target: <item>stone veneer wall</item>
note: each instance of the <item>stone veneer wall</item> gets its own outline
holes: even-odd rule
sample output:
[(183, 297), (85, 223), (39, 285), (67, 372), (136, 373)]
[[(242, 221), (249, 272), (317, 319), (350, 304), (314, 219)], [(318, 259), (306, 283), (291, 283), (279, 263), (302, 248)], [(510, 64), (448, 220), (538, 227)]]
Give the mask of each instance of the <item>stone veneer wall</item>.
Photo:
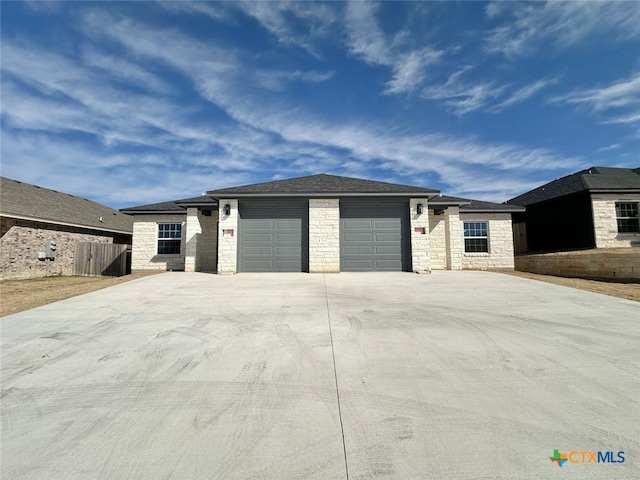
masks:
[(640, 233), (618, 233), (615, 206), (615, 202), (640, 202), (640, 194), (591, 194), (596, 248), (625, 247), (640, 246)]
[(444, 212), (445, 222), (447, 265), (447, 269), (452, 270), (459, 270), (464, 268), (462, 256), (464, 250), (463, 231), (463, 226), (460, 217), (459, 207), (455, 206), (450, 206)]
[[(238, 222), (238, 199), (219, 199), (218, 245), (218, 261), (217, 270), (218, 274), (232, 274), (237, 272)], [(229, 215), (224, 215), (223, 210), (226, 204), (230, 204), (231, 210)], [(225, 233), (225, 230), (234, 232)]]
[[(134, 218), (133, 233), (132, 256), (132, 271), (141, 270), (166, 270), (181, 271), (185, 269), (186, 235), (185, 236), (186, 214), (156, 214), (136, 215)], [(157, 255), (157, 245), (158, 223), (182, 223), (183, 227), (183, 231), (181, 247), (181, 253), (172, 255)]]
[[(513, 235), (511, 214), (505, 213), (485, 213), (481, 214), (469, 213), (460, 213), (460, 224), (466, 221), (477, 222), (488, 221), (488, 231), (489, 253), (463, 253), (462, 258), (462, 269), (514, 269), (514, 258)], [(464, 252), (464, 232), (459, 233), (462, 240), (461, 252)]]
[(206, 216), (196, 207), (190, 207), (187, 209), (186, 230), (186, 242), (185, 271), (191, 272), (195, 271), (216, 272), (217, 236), (217, 229), (218, 209), (211, 210), (211, 216)]
[(596, 249), (572, 252), (560, 252), (544, 254), (523, 254), (515, 257), (515, 268), (519, 271), (567, 277), (626, 280), (631, 279), (640, 279), (640, 248), (621, 248), (619, 249), (603, 251)]
[(202, 231), (198, 241), (198, 248), (196, 260), (196, 271), (207, 272), (217, 272), (217, 241), (218, 231), (217, 227), (218, 219), (218, 210), (212, 208), (210, 216), (204, 216), (200, 211), (198, 215)]
[(38, 260), (38, 252), (45, 252), (45, 244), (48, 237), (55, 238), (57, 244), (56, 259), (49, 262), (49, 275), (72, 275), (77, 242), (105, 243), (113, 243), (113, 234), (91, 230), (87, 230), (77, 227), (70, 227), (46, 223), (2, 217), (0, 221), (0, 279), (20, 279), (42, 277), (47, 274), (47, 261)]
[[(412, 270), (415, 272), (431, 272), (430, 253), (430, 244), (429, 240), (430, 236), (428, 202), (427, 198), (412, 198), (409, 205), (410, 225), (411, 252), (412, 256)], [(422, 204), (423, 210), (422, 214), (417, 213), (417, 204)]]
[(309, 199), (309, 269), (310, 273), (335, 273), (340, 271), (340, 211), (338, 199)]
[(447, 269), (447, 240), (445, 224), (445, 214), (435, 215), (433, 210), (429, 208), (429, 225), (430, 229), (429, 238), (429, 247), (431, 267), (433, 269), (439, 269), (443, 270)]

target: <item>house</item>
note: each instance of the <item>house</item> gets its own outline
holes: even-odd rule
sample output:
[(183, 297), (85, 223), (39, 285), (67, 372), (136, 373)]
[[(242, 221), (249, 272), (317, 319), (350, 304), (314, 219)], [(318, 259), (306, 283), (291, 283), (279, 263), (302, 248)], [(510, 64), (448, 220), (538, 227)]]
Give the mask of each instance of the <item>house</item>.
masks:
[[(47, 272), (51, 275), (71, 275), (73, 270), (76, 242), (131, 244), (133, 222), (131, 217), (101, 204), (82, 198), (11, 179), (0, 177), (0, 279), (15, 279), (45, 276)], [(47, 261), (39, 259), (39, 253), (44, 252), (48, 239), (53, 239), (56, 243), (55, 260)]]
[(433, 269), (476, 269), (497, 268), (514, 269), (511, 215), (525, 211), (522, 207), (443, 196), (433, 189), (324, 174), (308, 176), (209, 191), (204, 196), (123, 209), (120, 211), (134, 216), (132, 270), (153, 269), (215, 272), (219, 273), (289, 271), (318, 272), (373, 271), (404, 271), (427, 272)]
[(526, 212), (514, 215), (514, 224), (516, 235), (520, 232), (526, 240), (518, 253), (526, 252), (557, 251), (595, 248), (640, 246), (639, 210), (640, 198), (640, 168), (591, 167), (548, 183), (507, 201), (507, 204), (526, 207)]

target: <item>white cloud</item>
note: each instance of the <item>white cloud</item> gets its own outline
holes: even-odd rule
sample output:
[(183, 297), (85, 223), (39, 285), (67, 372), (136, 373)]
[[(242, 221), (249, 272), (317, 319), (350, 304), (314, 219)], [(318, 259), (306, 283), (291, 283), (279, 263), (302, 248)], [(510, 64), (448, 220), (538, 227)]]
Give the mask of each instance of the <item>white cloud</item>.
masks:
[(618, 149), (622, 146), (621, 145), (620, 143), (616, 143), (608, 146), (599, 148), (598, 151), (599, 152), (609, 151), (611, 150)]
[[(451, 194), (474, 191), (486, 198), (507, 198), (519, 192), (531, 172), (576, 168), (580, 161), (543, 149), (511, 144), (491, 144), (474, 137), (423, 133), (398, 128), (381, 121), (338, 121), (304, 109), (284, 93), (272, 92), (251, 74), (255, 71), (250, 57), (226, 46), (198, 41), (176, 30), (154, 29), (141, 23), (97, 13), (87, 16), (84, 32), (99, 40), (115, 40), (123, 50), (121, 59), (134, 66), (140, 61), (166, 65), (173, 71), (188, 80), (201, 97), (222, 110), (229, 117), (212, 121), (189, 115), (197, 102), (188, 107), (174, 103), (171, 97), (133, 90), (109, 79), (104, 70), (29, 46), (3, 41), (3, 69), (10, 74), (2, 89), (17, 96), (2, 107), (12, 132), (3, 132), (3, 165), (15, 171), (33, 167), (35, 158), (65, 158), (58, 169), (43, 168), (62, 184), (68, 167), (83, 165), (83, 182), (100, 184), (95, 193), (118, 202), (147, 202), (196, 193), (204, 189), (250, 182), (253, 175), (291, 176), (323, 171), (361, 173), (374, 168), (387, 172), (389, 178), (441, 178)], [(494, 99), (504, 87), (485, 86), (487, 91), (462, 92), (467, 85), (454, 76), (447, 84), (453, 93), (435, 95), (460, 111), (467, 111)], [(76, 129), (84, 123), (87, 131), (103, 142), (97, 148), (90, 142), (72, 142), (53, 132)], [(322, 80), (322, 72), (298, 72), (307, 81)], [(140, 155), (134, 144), (157, 147)], [(47, 120), (37, 120), (38, 112), (47, 111)], [(120, 177), (127, 179), (117, 188), (116, 180)], [(33, 133), (35, 127), (47, 133)]]
[(437, 63), (443, 55), (443, 51), (427, 46), (412, 50), (404, 48), (398, 48), (402, 42), (398, 40), (403, 37), (406, 32), (399, 32), (395, 39), (389, 38), (383, 33), (378, 24), (376, 17), (379, 8), (378, 4), (367, 2), (349, 2), (347, 6), (346, 23), (345, 27), (347, 31), (349, 52), (353, 55), (360, 58), (369, 64), (389, 67), (392, 71), (392, 79), (387, 82), (385, 93), (394, 94), (412, 92), (422, 84), (426, 77), (429, 67)]
[(557, 77), (539, 80), (526, 85), (518, 89), (507, 98), (488, 110), (495, 112), (500, 112), (514, 105), (528, 100), (536, 95), (540, 91), (550, 86), (558, 83), (560, 79)]
[(640, 36), (640, 2), (626, 1), (550, 1), (548, 2), (509, 2), (491, 3), (486, 6), (485, 12), (490, 19), (503, 22), (488, 33), (485, 47), (487, 51), (506, 55), (510, 57), (533, 54), (546, 42), (559, 50), (566, 49), (588, 39), (592, 40), (605, 33), (617, 41)]
[(573, 105), (597, 116), (602, 119), (602, 123), (633, 124), (640, 122), (640, 73), (636, 73), (629, 78), (617, 81), (609, 86), (576, 90), (572, 92), (552, 99), (552, 103)]
[(503, 95), (508, 86), (506, 85), (496, 85), (495, 82), (474, 83), (462, 80), (463, 75), (471, 69), (471, 67), (465, 67), (450, 75), (445, 84), (433, 85), (424, 88), (421, 93), (421, 97), (432, 100), (439, 100), (443, 101), (444, 105), (456, 115), (461, 116), (484, 107)]
[[(265, 29), (271, 33), (282, 45), (292, 45), (303, 49), (316, 58), (321, 56), (316, 41), (328, 35), (337, 19), (334, 9), (328, 4), (312, 2), (235, 2), (230, 4), (255, 20)], [(290, 17), (294, 17), (299, 22), (303, 22), (305, 28), (301, 29)]]

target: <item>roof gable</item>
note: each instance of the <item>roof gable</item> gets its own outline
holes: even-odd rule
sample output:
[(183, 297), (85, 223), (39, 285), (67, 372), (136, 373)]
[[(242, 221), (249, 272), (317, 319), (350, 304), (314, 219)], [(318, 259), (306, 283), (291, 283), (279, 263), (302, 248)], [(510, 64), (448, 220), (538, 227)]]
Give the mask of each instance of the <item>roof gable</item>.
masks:
[(614, 191), (640, 191), (640, 168), (633, 169), (606, 167), (592, 167), (555, 180), (507, 201), (507, 203), (526, 206), (582, 192)]
[(525, 211), (525, 208), (520, 206), (503, 203), (502, 204), (491, 202), (442, 195), (429, 202), (429, 207), (436, 207), (459, 206), (460, 213), (521, 213)]
[(137, 206), (120, 209), (121, 212), (133, 215), (138, 214), (161, 213), (169, 213), (186, 214), (186, 208), (190, 206), (195, 206), (217, 208), (217, 201), (205, 195), (198, 197), (193, 197), (182, 199)]
[(365, 195), (395, 195), (399, 196), (422, 195), (427, 195), (431, 196), (440, 192), (432, 189), (355, 178), (325, 174), (314, 175), (294, 178), (215, 190), (207, 192), (211, 196), (219, 198), (226, 196), (234, 197), (253, 196), (310, 196), (329, 195), (354, 196)]
[(114, 209), (87, 199), (11, 179), (0, 177), (0, 212), (3, 216), (26, 219), (51, 223), (85, 227), (97, 230), (124, 233), (132, 233), (133, 219), (129, 216), (125, 215)]

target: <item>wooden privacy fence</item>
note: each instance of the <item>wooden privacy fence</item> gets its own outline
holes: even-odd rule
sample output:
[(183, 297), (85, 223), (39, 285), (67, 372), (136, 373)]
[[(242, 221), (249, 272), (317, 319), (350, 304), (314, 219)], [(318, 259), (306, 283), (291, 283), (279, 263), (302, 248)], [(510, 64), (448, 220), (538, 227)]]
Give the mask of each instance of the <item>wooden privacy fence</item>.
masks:
[(122, 276), (126, 274), (127, 270), (127, 254), (126, 256), (127, 245), (121, 244), (87, 243), (77, 242), (76, 247), (74, 266), (74, 275), (81, 276)]

